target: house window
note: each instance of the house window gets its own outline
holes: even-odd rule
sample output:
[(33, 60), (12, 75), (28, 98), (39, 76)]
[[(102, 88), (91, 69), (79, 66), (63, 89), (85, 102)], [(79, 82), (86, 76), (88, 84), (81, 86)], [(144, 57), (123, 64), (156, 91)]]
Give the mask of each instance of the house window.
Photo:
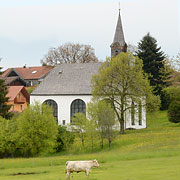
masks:
[(64, 121), (63, 119), (63, 125), (67, 124), (66, 123), (65, 119)]
[(141, 101), (139, 102), (138, 111), (139, 121), (139, 125), (142, 125), (142, 105)]
[(84, 113), (85, 115), (86, 110), (86, 106), (84, 101), (80, 99), (78, 99), (74, 100), (71, 104), (71, 124), (72, 122), (72, 117), (74, 117), (74, 114), (80, 112)]
[(58, 107), (57, 103), (53, 100), (50, 99), (43, 102), (45, 103), (42, 104), (46, 104), (53, 108), (53, 115), (58, 121)]
[(132, 100), (131, 109), (131, 121), (132, 125), (135, 125), (135, 106), (133, 101)]

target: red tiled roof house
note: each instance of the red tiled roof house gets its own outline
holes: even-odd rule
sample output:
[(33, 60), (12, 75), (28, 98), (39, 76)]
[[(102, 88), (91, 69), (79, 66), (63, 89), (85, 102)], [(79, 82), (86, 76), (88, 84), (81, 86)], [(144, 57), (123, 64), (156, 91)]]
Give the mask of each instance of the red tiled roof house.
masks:
[(3, 78), (12, 77), (18, 77), (26, 83), (26, 86), (33, 86), (37, 84), (43, 80), (44, 78), (49, 72), (53, 67), (47, 66), (28, 67), (24, 66), (25, 67), (13, 68), (8, 68), (2, 75)]
[(30, 100), (30, 96), (26, 89), (25, 90), (24, 86), (9, 86), (8, 89), (8, 94), (5, 96), (9, 98), (9, 100), (7, 104), (10, 105), (11, 105), (11, 107), (10, 111), (13, 112), (21, 112), (25, 109), (26, 109), (28, 105)]

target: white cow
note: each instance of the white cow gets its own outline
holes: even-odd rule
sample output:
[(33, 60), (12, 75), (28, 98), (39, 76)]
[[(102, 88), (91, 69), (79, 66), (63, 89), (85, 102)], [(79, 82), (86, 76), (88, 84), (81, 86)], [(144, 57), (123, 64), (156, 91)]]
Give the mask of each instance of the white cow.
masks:
[(70, 174), (74, 172), (78, 172), (77, 173), (81, 172), (85, 172), (87, 179), (90, 171), (91, 171), (92, 167), (99, 167), (98, 161), (96, 160), (90, 160), (88, 161), (67, 161), (66, 164), (66, 179), (69, 180), (70, 178)]

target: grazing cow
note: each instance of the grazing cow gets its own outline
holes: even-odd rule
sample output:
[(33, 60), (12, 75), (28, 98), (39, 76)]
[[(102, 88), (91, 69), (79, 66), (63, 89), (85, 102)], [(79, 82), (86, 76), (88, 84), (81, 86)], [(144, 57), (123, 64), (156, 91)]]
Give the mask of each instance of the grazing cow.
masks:
[(67, 161), (66, 164), (66, 179), (69, 180), (70, 178), (70, 174), (74, 172), (78, 172), (77, 173), (81, 172), (85, 172), (87, 179), (90, 171), (91, 171), (92, 167), (99, 167), (98, 161), (96, 160), (90, 160), (88, 161)]

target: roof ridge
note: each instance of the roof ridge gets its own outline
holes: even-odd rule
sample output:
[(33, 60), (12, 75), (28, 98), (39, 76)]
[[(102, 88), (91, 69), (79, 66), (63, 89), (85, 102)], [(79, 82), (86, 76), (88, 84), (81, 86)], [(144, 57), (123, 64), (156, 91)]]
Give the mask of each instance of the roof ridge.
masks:
[[(26, 66), (27, 70), (29, 68), (42, 67), (52, 67), (50, 66)], [(7, 68), (5, 71), (9, 69), (11, 69), (22, 68), (23, 69), (24, 68), (25, 70), (25, 67), (9, 67), (11, 68)]]

